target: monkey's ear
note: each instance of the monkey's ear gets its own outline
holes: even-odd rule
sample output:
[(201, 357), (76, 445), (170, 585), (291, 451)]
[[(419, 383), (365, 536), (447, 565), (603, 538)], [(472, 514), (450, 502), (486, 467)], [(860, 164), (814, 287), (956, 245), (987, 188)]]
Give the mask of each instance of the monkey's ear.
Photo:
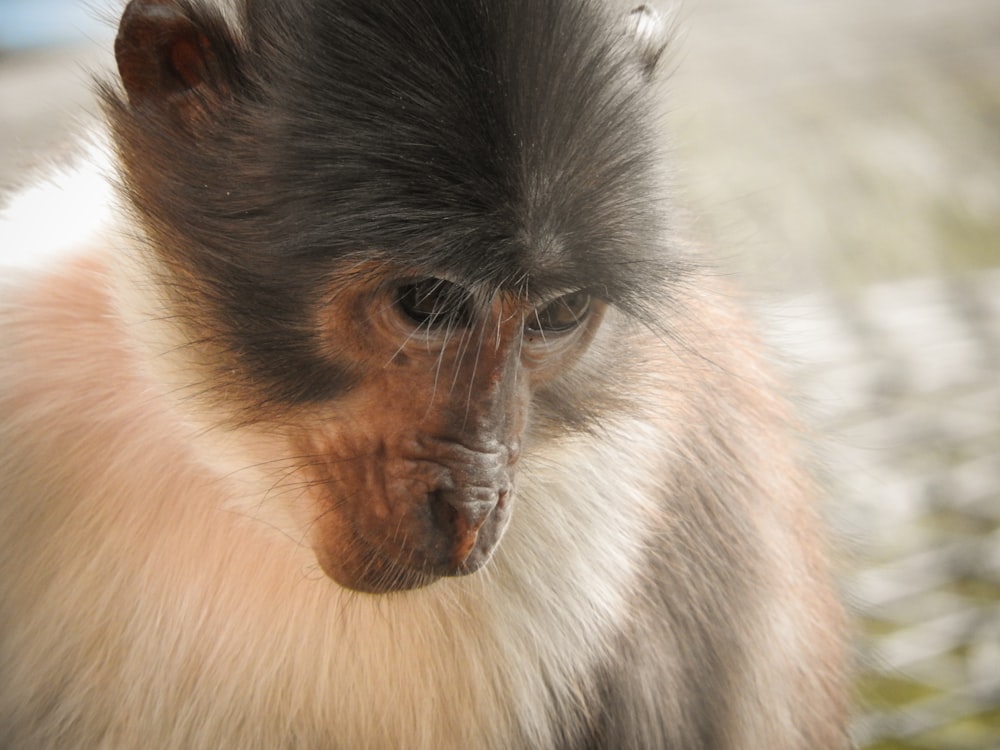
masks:
[(123, 13), (115, 43), (115, 52), (118, 69), (130, 103), (134, 106), (152, 105), (172, 110), (183, 116), (189, 116), (227, 95), (235, 81), (236, 59), (235, 46), (223, 20), (216, 14), (200, 10), (185, 0), (131, 0)]
[(647, 5), (641, 5), (630, 12), (628, 16), (628, 30), (635, 43), (641, 69), (643, 74), (647, 79), (652, 77), (659, 62), (668, 44), (670, 32), (669, 25), (657, 11)]

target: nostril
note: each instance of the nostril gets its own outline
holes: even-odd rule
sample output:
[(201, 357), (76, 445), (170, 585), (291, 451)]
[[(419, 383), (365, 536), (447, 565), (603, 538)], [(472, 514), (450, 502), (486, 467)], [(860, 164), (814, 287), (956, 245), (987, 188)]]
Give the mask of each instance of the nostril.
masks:
[(460, 565), (466, 561), (475, 546), (480, 529), (493, 511), (501, 502), (505, 502), (506, 491), (498, 491), (488, 488), (470, 488), (460, 491), (438, 490), (427, 494), (432, 518), (438, 529), (448, 535), (453, 544), (451, 557), (454, 564)]
[(450, 531), (453, 530), (459, 517), (459, 513), (454, 504), (445, 498), (446, 491), (440, 490), (436, 490), (427, 494), (428, 502), (433, 520), (438, 529)]
[(476, 530), (481, 526), (506, 495), (506, 491), (499, 491), (488, 488), (470, 488), (463, 490), (438, 490), (427, 494), (435, 521), (446, 527), (461, 521), (464, 527)]

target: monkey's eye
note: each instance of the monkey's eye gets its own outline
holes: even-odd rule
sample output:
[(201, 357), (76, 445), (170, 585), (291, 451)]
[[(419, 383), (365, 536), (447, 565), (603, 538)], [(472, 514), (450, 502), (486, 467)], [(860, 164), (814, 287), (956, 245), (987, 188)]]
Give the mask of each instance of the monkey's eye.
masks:
[(540, 309), (536, 309), (529, 317), (525, 327), (528, 334), (556, 334), (565, 333), (574, 329), (587, 319), (591, 311), (592, 301), (590, 295), (584, 291), (577, 291), (557, 298)]
[(395, 303), (399, 310), (412, 322), (427, 328), (454, 327), (464, 327), (471, 324), (474, 316), (471, 295), (469, 291), (458, 285), (439, 278), (427, 278), (414, 282), (401, 285), (397, 290)]

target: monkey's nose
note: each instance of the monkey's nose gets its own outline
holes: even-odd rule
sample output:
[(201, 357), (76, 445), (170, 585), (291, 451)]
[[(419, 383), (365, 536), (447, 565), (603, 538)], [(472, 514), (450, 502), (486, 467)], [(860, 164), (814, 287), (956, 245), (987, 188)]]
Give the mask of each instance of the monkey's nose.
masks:
[(488, 487), (471, 487), (457, 490), (440, 490), (430, 493), (429, 500), (432, 515), (438, 527), (452, 542), (450, 561), (454, 567), (459, 568), (465, 564), (474, 550), (480, 530), (495, 509), (506, 501), (507, 490), (499, 490)]

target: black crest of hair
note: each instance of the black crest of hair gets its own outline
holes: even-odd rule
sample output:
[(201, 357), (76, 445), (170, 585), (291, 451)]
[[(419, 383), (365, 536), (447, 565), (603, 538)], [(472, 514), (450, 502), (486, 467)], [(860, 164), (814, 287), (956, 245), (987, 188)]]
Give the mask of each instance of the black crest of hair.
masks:
[[(538, 297), (583, 288), (641, 319), (682, 271), (663, 246), (664, 222), (656, 181), (656, 153), (649, 91), (639, 54), (623, 19), (593, 0), (246, 0), (237, 7), (235, 27), (199, 0), (179, 0), (169, 5), (199, 29), (198, 43), (210, 49), (210, 63), (189, 91), (181, 75), (174, 93), (130, 98), (113, 85), (101, 88), (124, 168), (125, 191), (158, 253), (181, 310), (189, 310), (193, 339), (218, 340), (274, 399), (300, 402), (323, 397), (350, 377), (320, 362), (307, 315), (324, 279), (365, 259), (381, 258), (430, 276), (440, 275), (480, 291), (512, 290)], [(205, 307), (218, 311), (213, 328), (203, 331)]]

